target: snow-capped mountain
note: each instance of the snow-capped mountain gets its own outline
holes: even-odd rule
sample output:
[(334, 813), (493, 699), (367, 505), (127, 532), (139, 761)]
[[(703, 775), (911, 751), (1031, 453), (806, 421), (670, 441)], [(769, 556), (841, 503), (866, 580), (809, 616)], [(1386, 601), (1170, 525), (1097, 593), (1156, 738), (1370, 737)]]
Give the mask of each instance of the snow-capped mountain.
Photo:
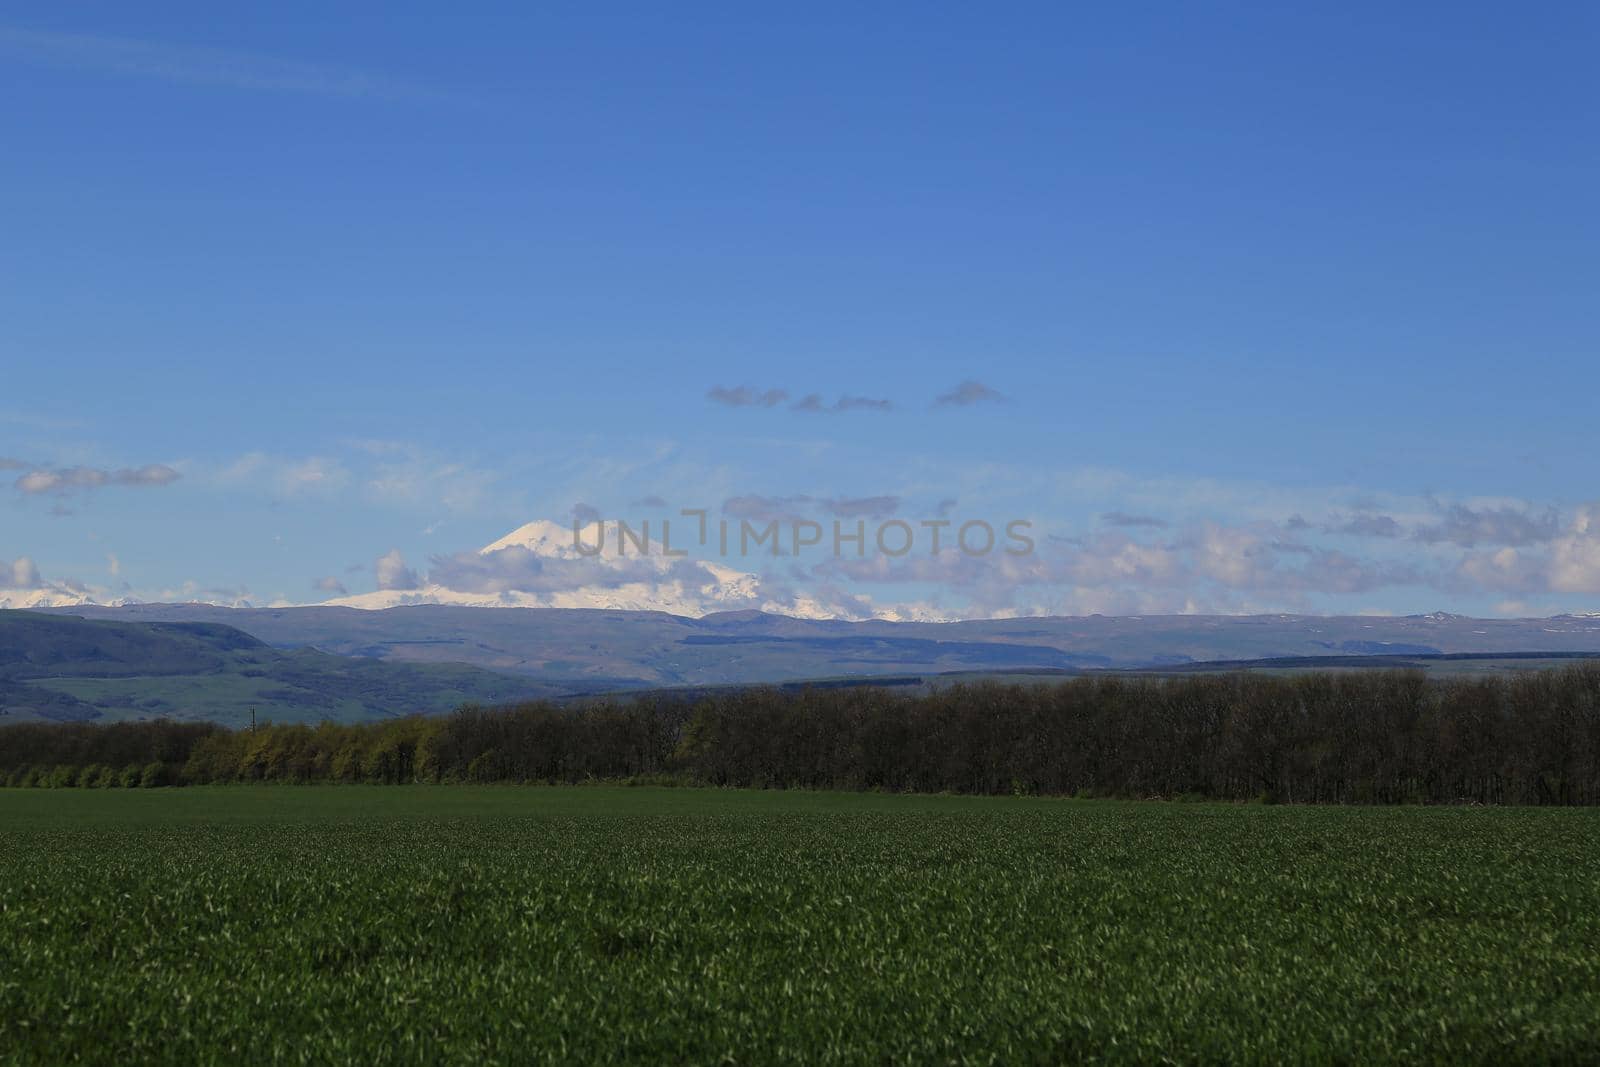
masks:
[(47, 586), (42, 588), (20, 589), (0, 589), (0, 609), (36, 609), (84, 606), (88, 605), (121, 606), (122, 600), (100, 600), (85, 591), (76, 591), (62, 587)]
[[(426, 580), (411, 588), (391, 588), (333, 599), (327, 605), (375, 610), (399, 606), (426, 604), (485, 607), (574, 608), (664, 612), (688, 617), (723, 611), (753, 609), (806, 618), (911, 618), (899, 611), (881, 612), (855, 604), (828, 605), (812, 596), (768, 589), (761, 576), (712, 561), (665, 555), (660, 526), (652, 528), (647, 546), (622, 540), (614, 520), (595, 522), (574, 531), (573, 526), (537, 519), (472, 553), (436, 560)], [(681, 551), (688, 531), (681, 528), (673, 535), (672, 551)]]

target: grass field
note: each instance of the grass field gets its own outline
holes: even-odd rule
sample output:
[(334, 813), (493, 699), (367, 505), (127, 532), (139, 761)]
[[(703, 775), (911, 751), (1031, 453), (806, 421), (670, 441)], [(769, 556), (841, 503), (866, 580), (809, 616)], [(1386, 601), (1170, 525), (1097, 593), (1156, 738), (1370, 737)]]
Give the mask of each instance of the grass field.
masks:
[(138, 791), (0, 791), (0, 1062), (513, 1062), (573, 1060), (884, 1062), (1241, 1061), (1593, 1062), (1600, 1057), (1600, 813), (1595, 810), (1275, 807), (582, 787), (237, 787)]

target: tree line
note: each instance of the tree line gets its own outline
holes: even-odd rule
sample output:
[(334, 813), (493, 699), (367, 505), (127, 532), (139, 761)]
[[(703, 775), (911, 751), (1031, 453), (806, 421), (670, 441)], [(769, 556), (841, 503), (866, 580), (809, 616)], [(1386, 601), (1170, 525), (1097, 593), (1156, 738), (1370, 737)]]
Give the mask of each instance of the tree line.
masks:
[(268, 724), (251, 731), (163, 720), (105, 725), (32, 723), (0, 727), (0, 785), (53, 787), (125, 787), (240, 782), (351, 782), (382, 783), (664, 781), (735, 787), (1223, 799), (1305, 803), (1600, 804), (1600, 664), (1582, 664), (1555, 670), (1437, 681), (1417, 672), (1326, 672), (1287, 677), (1248, 673), (1157, 678), (1090, 676), (1047, 685), (964, 684), (912, 694), (881, 688), (741, 689), (676, 700), (666, 694), (568, 705), (538, 702), (496, 709), (467, 706), (445, 716), (400, 718), (365, 724)]

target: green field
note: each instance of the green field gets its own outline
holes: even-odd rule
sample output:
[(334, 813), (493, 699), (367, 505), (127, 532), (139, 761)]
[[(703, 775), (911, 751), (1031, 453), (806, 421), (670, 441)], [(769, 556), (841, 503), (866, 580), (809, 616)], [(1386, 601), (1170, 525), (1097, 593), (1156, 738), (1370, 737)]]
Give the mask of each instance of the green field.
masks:
[(222, 787), (141, 791), (0, 791), (0, 1062), (491, 1062), (603, 1060), (767, 1062), (1290, 1061), (1593, 1062), (1600, 1057), (1600, 810), (1324, 808), (583, 787)]

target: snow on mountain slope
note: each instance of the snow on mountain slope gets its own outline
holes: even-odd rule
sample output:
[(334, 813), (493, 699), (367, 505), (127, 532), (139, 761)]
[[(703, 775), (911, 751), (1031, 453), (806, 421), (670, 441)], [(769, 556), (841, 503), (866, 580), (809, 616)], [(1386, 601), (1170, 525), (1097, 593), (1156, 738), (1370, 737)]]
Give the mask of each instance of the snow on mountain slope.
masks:
[[(375, 610), (398, 606), (426, 604), (487, 607), (578, 608), (663, 612), (696, 617), (713, 612), (752, 609), (807, 618), (921, 618), (916, 612), (874, 610), (863, 603), (831, 606), (813, 597), (768, 589), (761, 576), (715, 562), (665, 554), (662, 527), (652, 526), (644, 552), (635, 541), (622, 541), (614, 521), (596, 522), (580, 528), (537, 519), (472, 553), (436, 559), (426, 581), (414, 589), (386, 589), (332, 599), (327, 605)], [(670, 546), (674, 554), (693, 544), (697, 531), (692, 522), (674, 529)]]
[[(548, 520), (536, 520), (522, 526), (479, 550), (479, 555), (488, 555), (509, 548), (523, 548), (545, 557), (572, 559), (588, 558), (587, 554), (579, 549), (579, 544), (592, 551), (598, 544), (600, 557), (618, 559), (616, 523), (604, 521), (589, 524), (578, 529), (575, 537), (574, 526), (561, 524)], [(653, 537), (649, 544), (652, 549), (659, 549), (660, 528), (650, 530)]]
[(0, 609), (30, 609), (72, 607), (90, 605), (121, 606), (122, 600), (101, 601), (88, 593), (57, 587), (30, 589), (0, 589)]

